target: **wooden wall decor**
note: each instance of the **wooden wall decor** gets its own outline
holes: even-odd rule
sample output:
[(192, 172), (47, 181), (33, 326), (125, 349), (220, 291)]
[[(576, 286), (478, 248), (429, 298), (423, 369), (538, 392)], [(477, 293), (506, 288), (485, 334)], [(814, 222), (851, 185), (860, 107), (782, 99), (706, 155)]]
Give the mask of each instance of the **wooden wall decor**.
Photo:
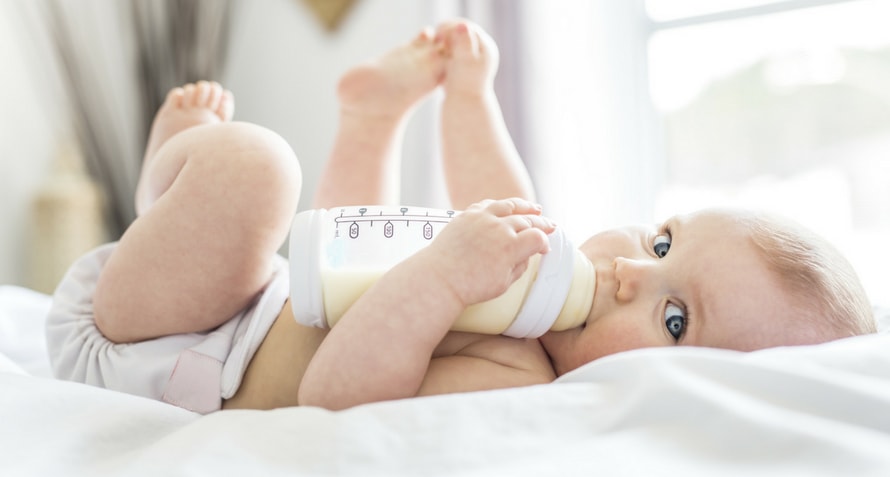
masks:
[(356, 0), (303, 0), (319, 19), (328, 31), (334, 31), (354, 4)]

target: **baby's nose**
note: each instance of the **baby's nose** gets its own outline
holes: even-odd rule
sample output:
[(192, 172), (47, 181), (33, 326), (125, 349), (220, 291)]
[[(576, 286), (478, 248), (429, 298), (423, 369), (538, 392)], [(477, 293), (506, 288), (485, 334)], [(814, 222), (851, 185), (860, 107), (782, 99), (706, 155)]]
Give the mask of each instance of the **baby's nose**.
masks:
[(627, 302), (631, 301), (641, 294), (651, 289), (654, 278), (654, 260), (640, 259), (633, 259), (621, 257), (616, 257), (613, 263), (616, 278), (618, 282), (618, 288), (616, 292), (616, 299), (620, 302)]

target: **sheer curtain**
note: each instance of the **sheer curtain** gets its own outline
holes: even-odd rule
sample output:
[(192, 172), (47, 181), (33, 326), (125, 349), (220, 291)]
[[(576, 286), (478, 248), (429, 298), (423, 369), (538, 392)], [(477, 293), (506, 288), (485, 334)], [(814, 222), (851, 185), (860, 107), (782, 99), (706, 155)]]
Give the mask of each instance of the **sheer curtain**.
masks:
[[(58, 114), (59, 127), (73, 136), (90, 176), (97, 182), (105, 198), (105, 221), (109, 234), (116, 237), (133, 218), (133, 205), (132, 192), (135, 182), (137, 164), (133, 162), (135, 151), (126, 125), (132, 123), (130, 116), (133, 110), (126, 107), (126, 85), (131, 80), (122, 67), (128, 61), (120, 45), (129, 45), (129, 38), (115, 15), (116, 9), (107, 4), (92, 3), (92, 8), (76, 8), (71, 3), (53, 0), (31, 3), (34, 26), (32, 31), (44, 41), (47, 55), (34, 62), (36, 67), (48, 69), (49, 75), (39, 75), (38, 79), (57, 82), (46, 86), (59, 91), (60, 107), (50, 109)], [(108, 44), (114, 44), (116, 48), (107, 48)]]
[(651, 26), (646, 18), (642, 0), (537, 1), (469, 0), (464, 3), (466, 15), (485, 25), (498, 42), (501, 52), (501, 64), (496, 86), (511, 133), (531, 172), (546, 212), (565, 228), (576, 242), (605, 227), (636, 222), (653, 220), (653, 205), (665, 166), (654, 146), (659, 134), (648, 94), (645, 31)]

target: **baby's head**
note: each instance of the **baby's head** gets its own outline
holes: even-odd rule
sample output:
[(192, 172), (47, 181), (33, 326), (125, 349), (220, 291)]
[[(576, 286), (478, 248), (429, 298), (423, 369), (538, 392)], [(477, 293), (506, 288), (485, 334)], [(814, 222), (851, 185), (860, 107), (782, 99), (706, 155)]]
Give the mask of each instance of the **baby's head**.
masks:
[(645, 347), (676, 345), (704, 346), (747, 351), (776, 346), (813, 344), (876, 330), (868, 299), (850, 264), (826, 241), (794, 223), (766, 215), (736, 210), (706, 210), (670, 219), (657, 228), (629, 227), (611, 230), (593, 236), (580, 247), (597, 269), (597, 286), (593, 305), (585, 327), (545, 334), (541, 340), (560, 374), (600, 357), (621, 351)]
[(750, 231), (751, 240), (771, 271), (778, 277), (783, 290), (798, 302), (793, 318), (807, 329), (803, 338), (815, 343), (846, 337), (877, 332), (871, 305), (854, 269), (838, 250), (823, 238), (790, 220), (765, 214), (736, 213), (739, 223)]

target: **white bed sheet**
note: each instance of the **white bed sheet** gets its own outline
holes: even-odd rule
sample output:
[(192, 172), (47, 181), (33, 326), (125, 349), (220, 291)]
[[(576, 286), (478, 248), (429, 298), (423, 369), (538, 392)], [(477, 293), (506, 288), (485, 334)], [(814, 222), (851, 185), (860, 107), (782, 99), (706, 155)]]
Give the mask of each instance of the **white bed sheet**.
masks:
[[(486, 475), (674, 475), (678, 469), (689, 475), (882, 475), (890, 475), (890, 332), (815, 346), (766, 350), (747, 354), (699, 348), (649, 349), (619, 354), (588, 364), (551, 385), (397, 401), (361, 406), (346, 411), (330, 412), (314, 408), (295, 408), (272, 411), (223, 411), (205, 417), (160, 402), (34, 375), (0, 349), (0, 475)], [(45, 296), (29, 295), (24, 300), (36, 299), (33, 310), (45, 305)], [(0, 344), (31, 348), (7, 336)], [(17, 314), (16, 321), (41, 319)], [(0, 310), (4, 307), (5, 289), (0, 294)]]
[(0, 286), (0, 370), (4, 369), (4, 362), (7, 367), (14, 363), (23, 371), (36, 376), (51, 376), (50, 366), (44, 336), (45, 317), (49, 308), (50, 300), (48, 296), (29, 289), (15, 286)]

